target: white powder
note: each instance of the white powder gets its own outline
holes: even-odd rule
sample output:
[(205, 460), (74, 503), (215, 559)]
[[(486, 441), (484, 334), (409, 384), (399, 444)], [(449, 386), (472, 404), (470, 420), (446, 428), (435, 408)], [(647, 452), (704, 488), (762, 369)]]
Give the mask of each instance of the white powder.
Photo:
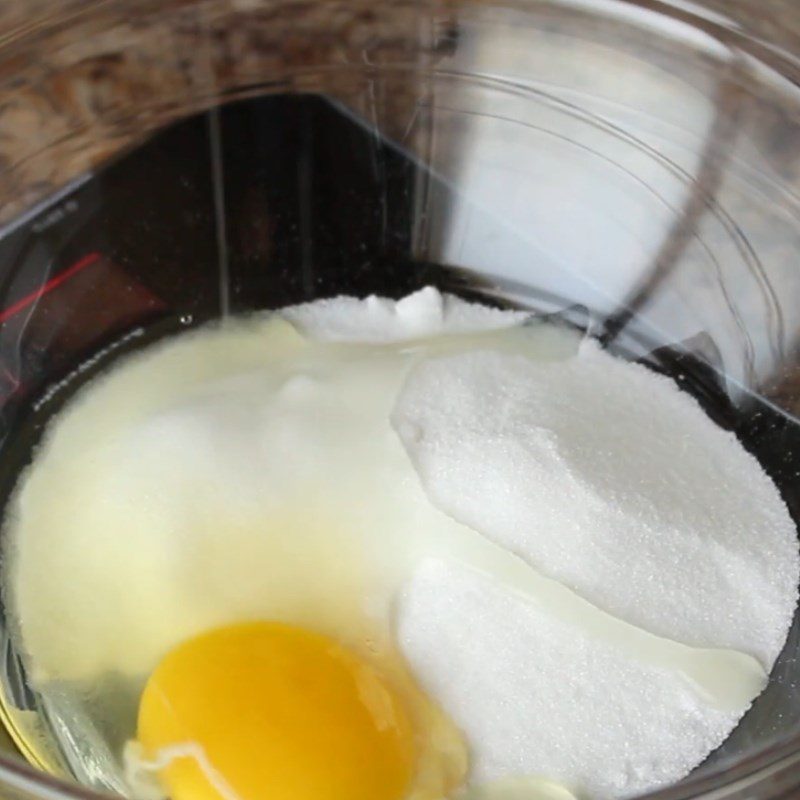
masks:
[(365, 299), (343, 296), (285, 308), (280, 313), (305, 333), (317, 339), (375, 343), (399, 341), (445, 334), (458, 334), (506, 328), (519, 324), (531, 315), (526, 312), (506, 311), (466, 302), (452, 295), (442, 294), (432, 287), (427, 287), (397, 301), (372, 295)]
[[(531, 565), (612, 614), (652, 632), (694, 646), (732, 648), (755, 655), (768, 671), (781, 649), (795, 609), (799, 567), (795, 527), (773, 483), (732, 435), (713, 425), (693, 399), (647, 368), (615, 359), (587, 341), (576, 357), (550, 362), (486, 350), (427, 360), (413, 368), (396, 403), (392, 420), (432, 502), (449, 515), (523, 557)], [(627, 657), (620, 649), (554, 617), (508, 588), (454, 564), (430, 563), (419, 570), (397, 605), (400, 644), (425, 687), (440, 700), (472, 744), (474, 780), (495, 780), (511, 774), (544, 775), (597, 800), (628, 795), (679, 780), (725, 739), (741, 716), (705, 705), (676, 674)]]
[(450, 515), (517, 553), (546, 575), (558, 579), (601, 608), (654, 633), (692, 645), (736, 649), (755, 655), (768, 670), (782, 648), (796, 605), (799, 565), (795, 527), (774, 484), (732, 434), (715, 426), (690, 396), (679, 391), (671, 381), (640, 366), (614, 358), (587, 341), (576, 357), (557, 362), (535, 361), (522, 356), (483, 351), (424, 362), (412, 372), (397, 402), (392, 419), (433, 503)]
[(479, 784), (513, 775), (541, 775), (560, 782), (580, 796), (600, 800), (634, 794), (680, 779), (727, 736), (740, 714), (710, 709), (677, 675), (630, 660), (606, 644), (582, 635), (579, 630), (565, 625), (480, 574), (438, 561), (427, 561), (418, 570), (400, 602), (398, 633), (400, 643), (417, 675), (459, 725), (472, 745), (472, 780)]

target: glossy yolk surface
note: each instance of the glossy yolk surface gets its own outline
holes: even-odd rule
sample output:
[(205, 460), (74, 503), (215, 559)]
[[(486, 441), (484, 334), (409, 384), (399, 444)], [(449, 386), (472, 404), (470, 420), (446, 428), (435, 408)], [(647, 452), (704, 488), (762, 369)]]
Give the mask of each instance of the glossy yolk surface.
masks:
[(404, 707), (373, 668), (329, 638), (297, 627), (276, 623), (259, 622), (232, 626), (206, 633), (171, 650), (152, 674), (141, 699), (137, 736), (148, 760), (167, 762), (159, 774), (172, 800), (263, 800), (397, 800), (405, 795), (412, 778), (415, 756), (412, 729)]

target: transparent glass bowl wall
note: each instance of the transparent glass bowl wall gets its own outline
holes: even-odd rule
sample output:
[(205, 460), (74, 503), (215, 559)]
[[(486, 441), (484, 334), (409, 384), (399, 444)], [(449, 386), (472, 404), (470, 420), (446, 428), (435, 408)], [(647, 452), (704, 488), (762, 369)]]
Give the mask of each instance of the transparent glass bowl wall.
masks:
[[(747, 415), (755, 394), (790, 416), (800, 404), (800, 267), (800, 68), (789, 50), (800, 16), (788, 3), (673, 4), (653, 2), (390, 3), (344, 2), (187, 2), (169, 3), (21, 3), (0, 13), (0, 105), (0, 323), (0, 388), (5, 480), (13, 478), (15, 433), (38, 412), (43, 391), (93, 357), (113, 359), (116, 344), (141, 325), (187, 325), (216, 315), (344, 292), (401, 294), (425, 282), (568, 316), (635, 358), (660, 345), (680, 346), (719, 375), (732, 409)], [(720, 755), (663, 797), (783, 797), (800, 786), (800, 700), (795, 693), (797, 636), (794, 630), (767, 692)], [(207, 110), (201, 148), (144, 159), (148, 180), (120, 184), (114, 168), (159, 130)], [(44, 777), (24, 765), (10, 750), (0, 761), (0, 794), (9, 797), (83, 797), (90, 791)], [(275, 105), (268, 129), (246, 114), (233, 127), (218, 105), (267, 94), (324, 99)], [(758, 434), (785, 452), (784, 494), (796, 511), (800, 489), (789, 477), (800, 455), (773, 425)], [(172, 198), (176, 236), (157, 235), (164, 196)], [(251, 182), (236, 155), (241, 131), (250, 131)], [(362, 134), (340, 134), (326, 120), (348, 119)], [(8, 674), (0, 688), (13, 700)]]

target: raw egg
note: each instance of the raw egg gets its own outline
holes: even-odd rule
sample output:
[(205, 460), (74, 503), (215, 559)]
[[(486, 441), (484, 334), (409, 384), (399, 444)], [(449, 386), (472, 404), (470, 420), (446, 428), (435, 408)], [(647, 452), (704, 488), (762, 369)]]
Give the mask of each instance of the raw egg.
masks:
[(139, 766), (155, 771), (172, 800), (334, 800), (396, 800), (441, 797), (462, 782), (467, 762), (458, 735), (414, 687), (395, 670), (389, 674), (327, 636), (296, 626), (275, 622), (251, 622), (219, 628), (186, 641), (169, 652), (150, 676), (140, 702), (138, 722)]
[[(235, 318), (147, 347), (90, 383), (57, 415), (16, 493), (9, 514), (3, 562), (11, 612), (33, 684), (46, 697), (67, 691), (84, 718), (71, 711), (70, 722), (79, 730), (111, 731), (109, 773), (117, 768), (116, 753), (126, 748), (126, 775), (110, 774), (106, 783), (141, 798), (170, 796), (178, 800), (328, 799), (333, 800), (441, 800), (466, 783), (469, 762), (463, 736), (407, 667), (395, 636), (395, 600), (423, 557), (444, 555), (483, 565), (488, 545), (478, 534), (433, 506), (391, 422), (392, 409), (411, 368), (430, 357), (488, 347), (527, 354), (538, 347), (528, 328), (507, 328), (523, 317), (443, 300), (433, 289), (401, 309), (401, 336), (351, 341), (306, 335), (280, 315)], [(382, 301), (364, 306), (379, 321), (387, 310)], [(134, 700), (143, 692), (137, 732)], [(354, 321), (349, 310), (341, 319), (349, 331)]]
[(415, 744), (410, 719), (399, 697), (377, 671), (333, 640), (302, 628), (276, 623), (257, 622), (218, 629), (179, 645), (164, 658), (147, 683), (140, 705), (138, 735), (147, 755), (154, 757), (165, 751), (202, 754), (175, 756), (164, 768), (161, 776), (174, 800), (217, 800), (230, 794), (240, 798), (270, 797), (279, 800), (397, 800), (403, 797), (412, 779), (415, 760)]

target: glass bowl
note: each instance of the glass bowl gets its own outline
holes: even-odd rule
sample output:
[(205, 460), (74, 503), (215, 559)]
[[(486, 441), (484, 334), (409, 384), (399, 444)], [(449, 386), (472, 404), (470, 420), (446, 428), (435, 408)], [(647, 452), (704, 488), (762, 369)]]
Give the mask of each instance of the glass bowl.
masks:
[[(400, 295), (430, 283), (468, 297), (555, 314), (592, 332), (609, 348), (671, 374), (754, 453), (776, 481), (795, 519), (800, 519), (800, 301), (800, 9), (793, 0), (434, 0), (430, 2), (355, 0), (173, 0), (169, 2), (29, 0), (0, 7), (0, 494), (7, 499), (47, 420), (79, 385), (122, 354), (162, 336), (222, 315), (344, 293)], [(97, 741), (68, 739), (68, 707), (45, 705), (31, 688), (0, 613), (0, 704), (8, 733), (0, 759), (0, 793), (6, 798), (107, 798), (115, 786)], [(800, 792), (799, 634), (797, 620), (765, 691), (724, 746), (687, 779), (651, 798), (787, 798)]]

